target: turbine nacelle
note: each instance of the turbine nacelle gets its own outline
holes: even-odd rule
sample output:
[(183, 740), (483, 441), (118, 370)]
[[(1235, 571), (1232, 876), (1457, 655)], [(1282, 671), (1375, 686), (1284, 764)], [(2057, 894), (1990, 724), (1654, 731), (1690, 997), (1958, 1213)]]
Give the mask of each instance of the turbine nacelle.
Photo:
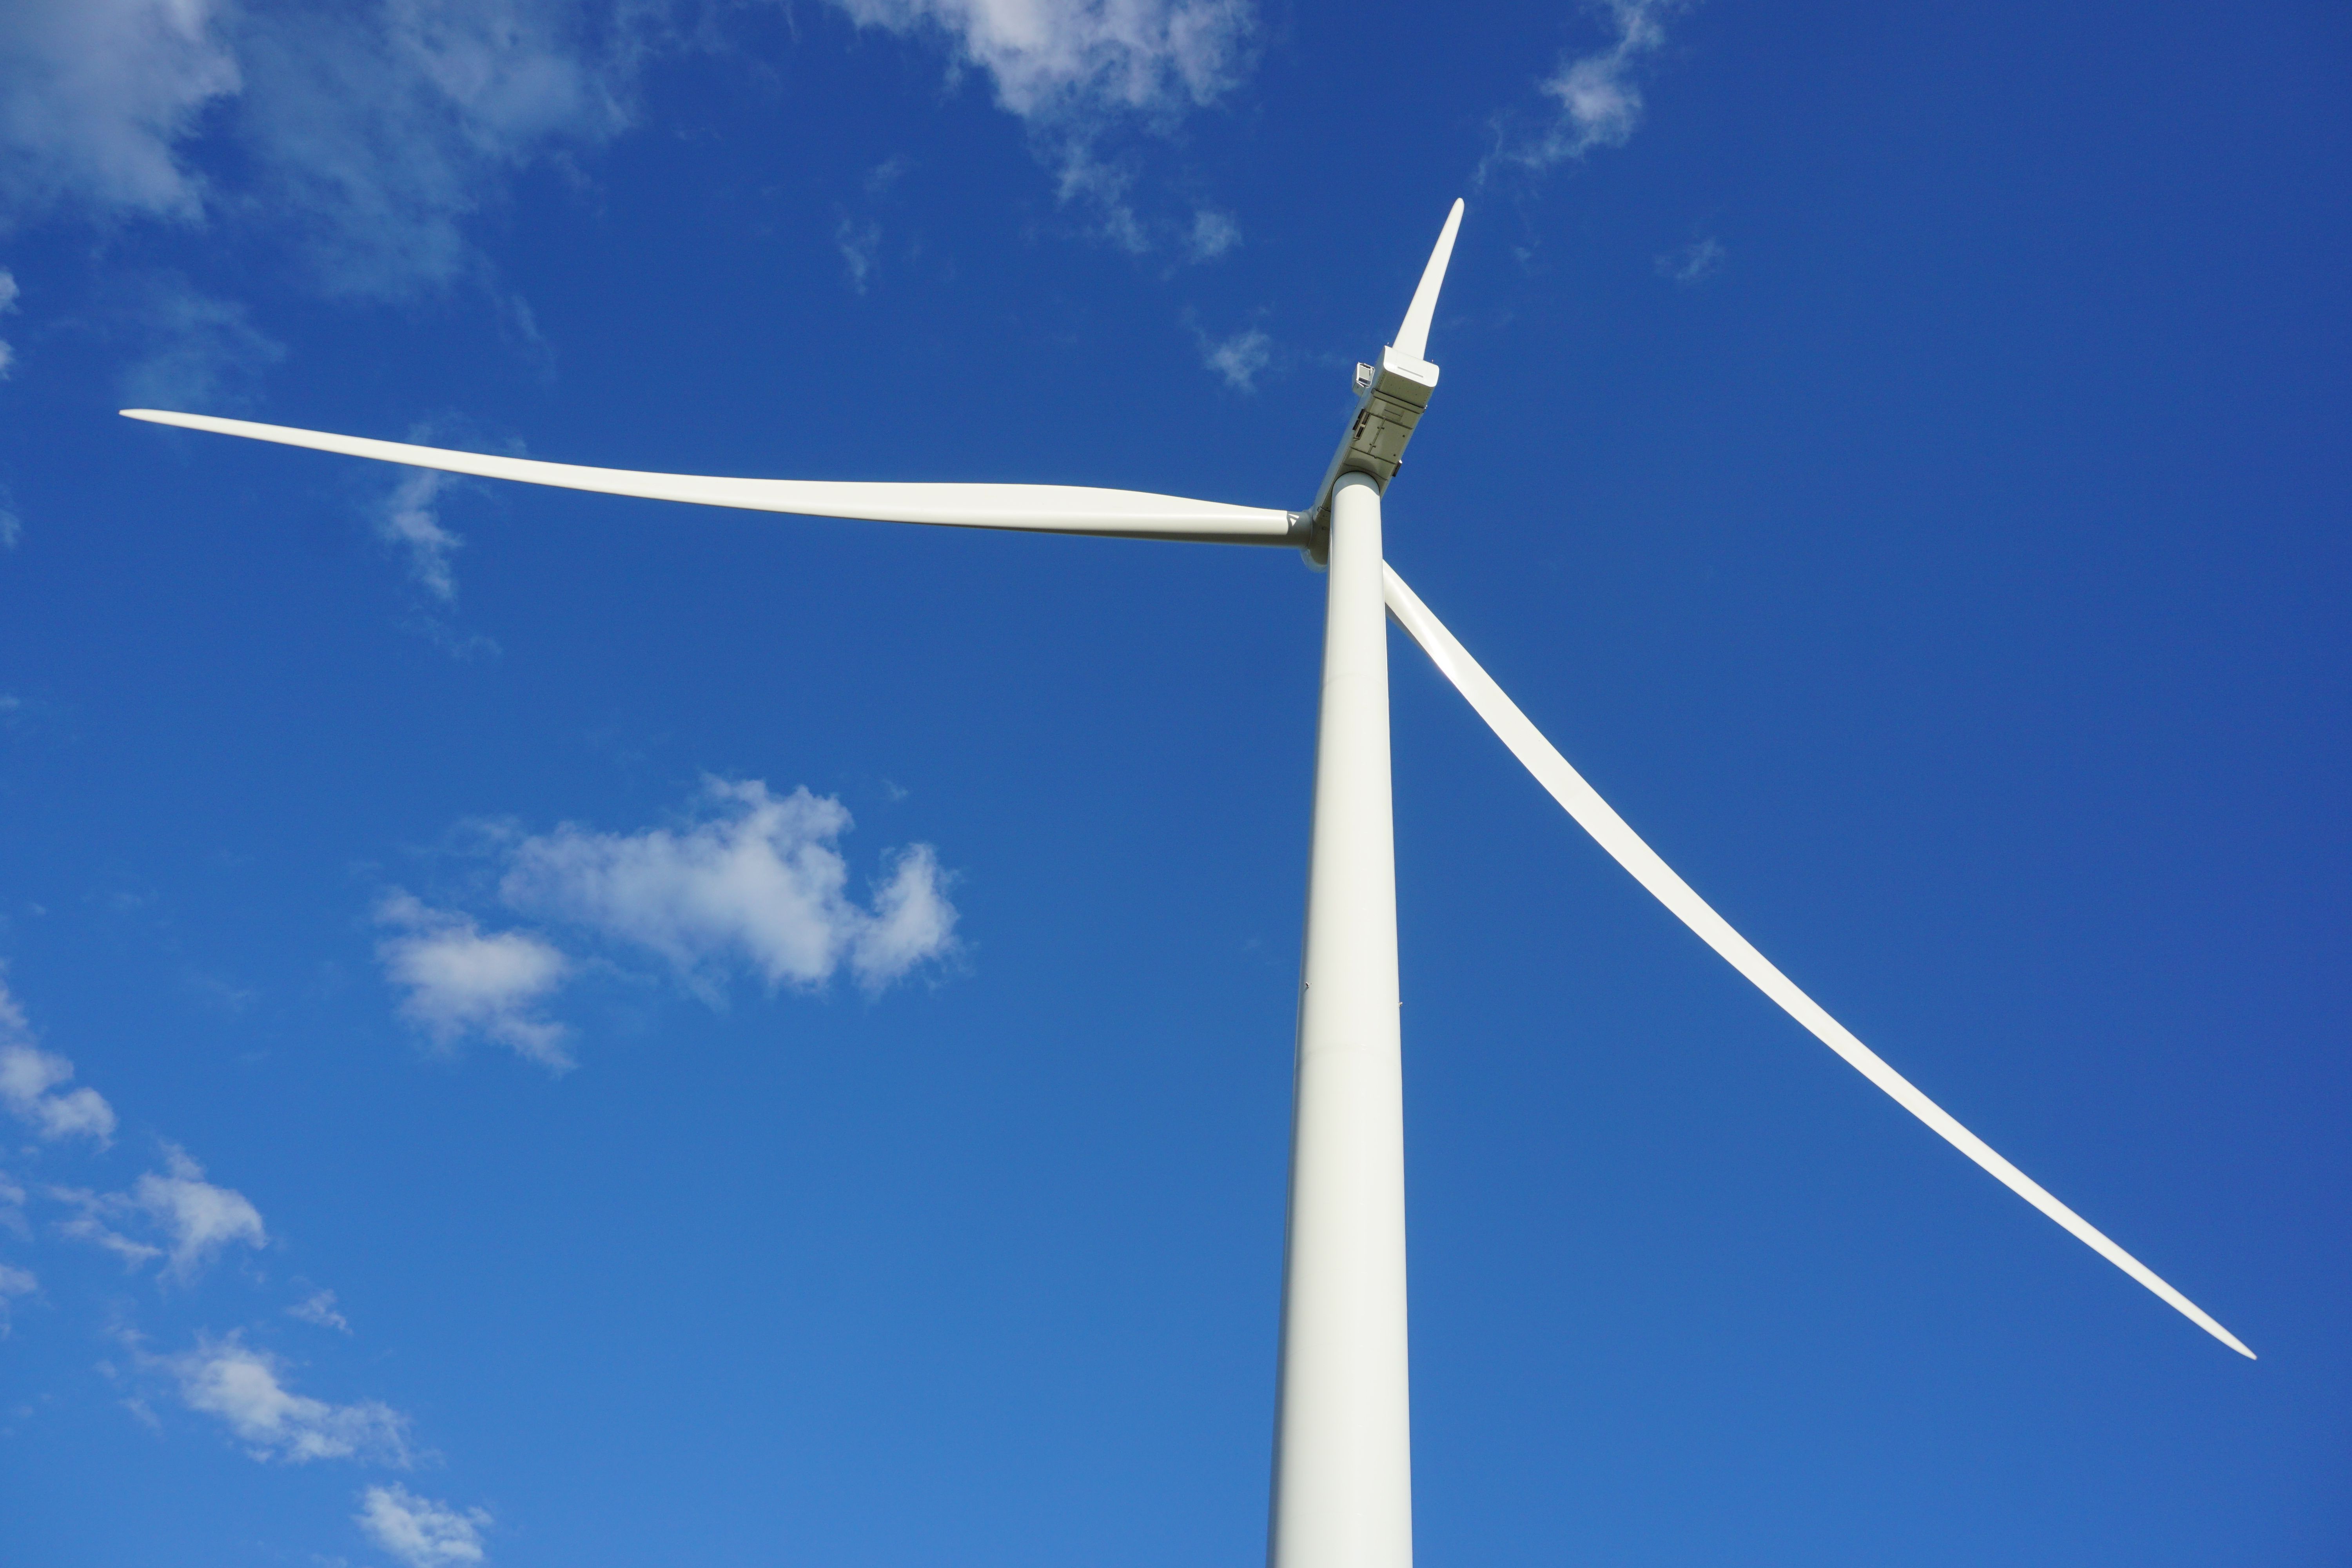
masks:
[(1439, 367), (1391, 346), (1383, 349), (1378, 365), (1360, 364), (1356, 367), (1357, 409), (1320, 487), (1313, 511), (1318, 526), (1327, 524), (1330, 489), (1343, 472), (1362, 472), (1384, 489), (1402, 466), (1404, 449), (1437, 382)]
[(1356, 366), (1357, 408), (1309, 507), (1298, 516), (1316, 537), (1307, 547), (1308, 558), (1319, 564), (1325, 556), (1332, 488), (1344, 472), (1367, 474), (1383, 491), (1402, 466), (1403, 451), (1438, 380), (1438, 367), (1425, 359), (1428, 333), (1465, 206), (1459, 199), (1452, 206), (1393, 343), (1382, 350), (1378, 363)]

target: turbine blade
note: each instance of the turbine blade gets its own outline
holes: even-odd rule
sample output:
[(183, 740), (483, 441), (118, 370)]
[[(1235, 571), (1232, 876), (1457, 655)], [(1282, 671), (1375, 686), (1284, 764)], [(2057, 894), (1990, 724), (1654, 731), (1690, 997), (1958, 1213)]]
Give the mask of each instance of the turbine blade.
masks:
[(1464, 202), (1458, 198), (1453, 205), (1392, 345), (1399, 353), (1425, 361), (1428, 333), (1464, 210)]
[(1049, 485), (815, 481), (648, 473), (457, 451), (177, 412), (126, 408), (124, 417), (450, 472), (613, 494), (769, 511), (861, 520), (1122, 537), (1274, 544), (1294, 542), (1291, 515), (1284, 511), (1117, 489)]
[(1737, 932), (1648, 847), (1553, 747), (1391, 568), (1385, 575), (1386, 600), (1391, 612), (1517, 757), (1601, 847), (1706, 942), (1837, 1055), (1990, 1174), (2208, 1332), (2251, 1360), (2254, 1352), (2183, 1295), (2035, 1183), (1937, 1105), (1824, 1011)]

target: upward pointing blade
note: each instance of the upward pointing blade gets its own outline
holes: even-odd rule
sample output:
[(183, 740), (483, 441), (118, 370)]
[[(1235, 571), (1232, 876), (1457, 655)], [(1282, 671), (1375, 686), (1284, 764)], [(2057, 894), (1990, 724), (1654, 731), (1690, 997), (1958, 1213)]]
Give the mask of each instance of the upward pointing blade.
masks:
[(768, 511), (876, 521), (1125, 537), (1274, 544), (1297, 542), (1290, 515), (1284, 511), (1109, 489), (1024, 484), (824, 481), (709, 477), (622, 470), (450, 450), (231, 419), (155, 410), (121, 410), (134, 419), (446, 471), (596, 492)]
[(1428, 336), (1439, 295), (1464, 211), (1464, 202), (1458, 198), (1453, 205), (1392, 345), (1398, 353), (1417, 360), (1425, 360)]
[(1384, 582), (1388, 608), (1517, 758), (1600, 845), (1689, 928), (1794, 1018), (1870, 1080), (1993, 1176), (2210, 1334), (2251, 1360), (2255, 1353), (2188, 1299), (2028, 1177), (1937, 1105), (1824, 1011), (1736, 931), (1648, 847), (1551, 745), (1391, 568)]

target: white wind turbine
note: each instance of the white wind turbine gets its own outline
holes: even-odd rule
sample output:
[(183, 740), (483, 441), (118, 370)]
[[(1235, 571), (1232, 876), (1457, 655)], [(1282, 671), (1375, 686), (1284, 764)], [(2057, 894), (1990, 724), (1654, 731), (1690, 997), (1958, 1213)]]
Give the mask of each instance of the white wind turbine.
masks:
[(655, 474), (453, 451), (174, 412), (125, 409), (127, 417), (436, 469), (605, 493), (824, 517), (1148, 539), (1296, 546), (1328, 568), (1328, 607), (1297, 1038), (1294, 1132), (1269, 1552), (1271, 1568), (1408, 1568), (1412, 1556), (1402, 1118), (1385, 616), (1392, 615), (1576, 823), (1690, 929), (1832, 1050), (1998, 1180), (2216, 1338), (2251, 1359), (2253, 1352), (2200, 1308), (1976, 1137), (1839, 1024), (1727, 923), (1603, 802), (1382, 559), (1381, 498), (1439, 376), (1423, 353), (1464, 205), (1453, 205), (1393, 343), (1357, 373), (1358, 408), (1308, 508), (1291, 512), (1122, 490), (1055, 486), (784, 480)]

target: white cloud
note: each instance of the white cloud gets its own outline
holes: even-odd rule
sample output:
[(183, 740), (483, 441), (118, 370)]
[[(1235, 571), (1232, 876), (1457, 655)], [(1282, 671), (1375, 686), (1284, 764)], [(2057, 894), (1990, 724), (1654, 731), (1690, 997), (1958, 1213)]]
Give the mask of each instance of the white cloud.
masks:
[(881, 238), (880, 225), (869, 219), (860, 219), (844, 216), (836, 226), (835, 239), (854, 291), (862, 295), (866, 292), (869, 279), (875, 267)]
[(377, 535), (404, 553), (411, 578), (444, 605), (454, 602), (457, 591), (449, 556), (463, 545), (462, 539), (441, 525), (436, 505), (441, 492), (457, 480), (456, 476), (432, 469), (412, 469), (404, 474), (383, 503), (375, 522)]
[(1644, 103), (1634, 76), (1638, 61), (1664, 44), (1664, 19), (1682, 0), (1608, 0), (1607, 12), (1615, 37), (1608, 48), (1566, 61), (1540, 88), (1558, 106), (1551, 122), (1535, 134), (1504, 141), (1491, 158), (1538, 169), (1580, 158), (1596, 147), (1622, 145), (1630, 139), (1640, 121)]
[(278, 1359), (244, 1345), (236, 1334), (217, 1340), (200, 1335), (194, 1349), (163, 1363), (177, 1382), (180, 1397), (190, 1409), (221, 1418), (255, 1458), (300, 1463), (325, 1458), (356, 1458), (405, 1467), (411, 1461), (406, 1443), (408, 1417), (376, 1401), (339, 1405), (291, 1392), (282, 1384)]
[[(81, 1211), (59, 1226), (65, 1234), (114, 1251), (134, 1268), (157, 1257), (168, 1258), (164, 1272), (180, 1281), (191, 1280), (218, 1252), (236, 1242), (258, 1249), (268, 1243), (259, 1211), (239, 1192), (205, 1182), (204, 1169), (180, 1148), (165, 1144), (166, 1172), (142, 1174), (129, 1193), (101, 1194), (69, 1188), (51, 1188), (52, 1195)], [(163, 1242), (160, 1246), (126, 1235), (105, 1223), (110, 1218), (143, 1225)]]
[(348, 1335), (351, 1331), (348, 1321), (336, 1309), (336, 1293), (330, 1289), (322, 1289), (285, 1310), (288, 1315), (299, 1321), (331, 1329)]
[[(248, 5), (237, 0), (14, 0), (0, 8), (0, 208), (17, 221), (60, 206), (102, 221), (139, 216), (190, 221), (260, 218), (284, 226), (328, 293), (396, 298), (486, 270), (462, 226), (527, 166), (602, 143), (627, 127), (639, 68), (669, 37), (671, 5), (661, 0), (394, 0), (365, 5)], [(235, 159), (205, 158), (208, 166), (240, 170), (217, 187), (196, 171), (196, 151), (233, 144)]]
[(957, 912), (945, 896), (945, 879), (931, 846), (917, 844), (901, 852), (893, 862), (890, 879), (875, 892), (872, 911), (859, 925), (848, 947), (853, 972), (868, 989), (877, 989), (952, 950)]
[(1658, 274), (1682, 284), (1695, 283), (1711, 275), (1720, 268), (1726, 255), (1726, 248), (1717, 237), (1708, 237), (1659, 256), (1654, 260)]
[(0, 1098), (18, 1118), (32, 1124), (43, 1138), (55, 1139), (79, 1135), (89, 1137), (102, 1146), (110, 1142), (116, 1123), (112, 1110), (97, 1091), (86, 1087), (63, 1093), (51, 1092), (56, 1086), (72, 1079), (74, 1069), (69, 1059), (20, 1044), (0, 1045)]
[(102, 1217), (127, 1203), (126, 1194), (100, 1194), (85, 1189), (50, 1187), (47, 1195), (81, 1211), (75, 1216), (59, 1223), (58, 1229), (63, 1235), (106, 1248), (122, 1258), (127, 1268), (133, 1270), (163, 1255), (163, 1248), (138, 1241), (110, 1227)]
[[(519, 174), (602, 148), (635, 123), (640, 81), (650, 60), (709, 45), (714, 8), (680, 0), (374, 0), (368, 4), (268, 4), (248, 0), (14, 0), (0, 8), (0, 229), (57, 211), (105, 224), (132, 218), (264, 226), (304, 258), (315, 286), (329, 295), (399, 300), (492, 273), (467, 230), (478, 213), (504, 203)], [(1157, 130), (1227, 93), (1244, 75), (1256, 19), (1252, 0), (835, 0), (856, 25), (932, 40), (1030, 130), (1066, 200), (1081, 204), (1115, 243), (1139, 249), (1150, 237), (1188, 248), (1181, 225), (1139, 221), (1123, 195), (1126, 176), (1100, 149), (1121, 128)]]
[(472, 1032), (506, 1045), (526, 1058), (561, 1072), (572, 1066), (561, 1026), (535, 1016), (534, 1009), (561, 984), (571, 966), (560, 950), (532, 934), (513, 931), (484, 934), (471, 917), (429, 908), (410, 894), (396, 889), (379, 903), (374, 918), (399, 932), (380, 942), (376, 951), (389, 979), (405, 992), (400, 1011), (444, 1047)]
[(212, 411), (249, 405), (255, 383), (262, 372), (284, 357), (284, 347), (254, 326), (245, 305), (204, 294), (169, 276), (150, 280), (142, 289), (131, 318), (152, 346), (124, 374), (124, 394), (134, 405)]
[(1188, 110), (1211, 104), (1236, 86), (1245, 68), (1257, 17), (1250, 0), (834, 0), (858, 25), (944, 42), (958, 69), (975, 68), (989, 79), (998, 104), (1027, 125), (1041, 157), (1055, 169), (1059, 200), (1090, 211), (1098, 237), (1136, 255), (1171, 237), (1199, 260), (1200, 216), (1189, 232), (1174, 234), (1140, 217), (1128, 200), (1133, 173), (1101, 148), (1123, 126), (1165, 129)]
[(135, 1184), (130, 1199), (168, 1238), (171, 1273), (184, 1279), (193, 1277), (212, 1256), (234, 1242), (258, 1248), (267, 1245), (266, 1230), (257, 1210), (241, 1193), (205, 1182), (203, 1168), (178, 1147), (166, 1145), (167, 1174), (145, 1173)]
[(1222, 256), (1240, 244), (1241, 235), (1237, 220), (1229, 213), (1202, 207), (1195, 212), (1193, 224), (1187, 243), (1188, 252), (1195, 261), (1205, 261)]
[(37, 1278), (28, 1270), (0, 1263), (0, 1337), (5, 1337), (11, 1329), (11, 1298), (36, 1292), (39, 1289)]
[(409, 1568), (445, 1568), (450, 1564), (482, 1563), (485, 1558), (480, 1531), (494, 1521), (486, 1510), (477, 1508), (461, 1512), (449, 1505), (413, 1494), (402, 1486), (371, 1486), (362, 1494), (362, 1511), (354, 1518), (377, 1545)]
[(4, 983), (0, 983), (0, 1103), (46, 1139), (86, 1136), (103, 1147), (110, 1143), (117, 1122), (113, 1110), (97, 1091), (86, 1087), (61, 1093), (54, 1091), (75, 1075), (69, 1059), (37, 1049), (26, 1016)]
[(1001, 106), (1026, 121), (1113, 110), (1155, 113), (1211, 102), (1234, 85), (1255, 16), (1244, 0), (835, 0), (857, 24), (905, 34), (943, 37), (960, 62), (987, 73)]
[[(0, 316), (15, 311), (19, 293), (19, 287), (11, 271), (0, 268)], [(6, 379), (14, 360), (14, 348), (5, 342), (0, 342), (0, 379)]]
[[(0, 1227), (20, 1237), (29, 1237), (30, 1229), (22, 1212), (28, 1194), (5, 1173), (0, 1173)], [(9, 1298), (31, 1293), (38, 1289), (38, 1279), (31, 1271), (0, 1262), (0, 1336), (9, 1331)]]
[(945, 880), (930, 847), (917, 844), (899, 854), (868, 909), (846, 896), (847, 868), (835, 845), (852, 820), (840, 802), (799, 789), (787, 796), (772, 796), (762, 781), (706, 780), (703, 818), (678, 831), (658, 828), (633, 835), (594, 833), (569, 825), (517, 845), (500, 890), (509, 904), (573, 922), (656, 952), (708, 994), (712, 971), (732, 961), (746, 962), (772, 985), (820, 986), (845, 963), (863, 984), (875, 989), (952, 950), (956, 912), (945, 895)]
[(1247, 392), (1255, 389), (1255, 377), (1266, 367), (1271, 356), (1270, 338), (1264, 331), (1253, 328), (1222, 340), (1202, 340), (1203, 364), (1221, 374), (1234, 390)]
[(0, 194), (16, 216), (68, 199), (108, 216), (123, 212), (182, 218), (199, 216), (204, 204), (204, 182), (183, 163), (179, 144), (196, 132), (206, 109), (239, 90), (240, 72), (226, 36), (233, 7), (222, 0), (12, 0), (0, 9)]
[(1150, 229), (1128, 199), (1135, 176), (1127, 161), (1103, 158), (1091, 136), (1074, 136), (1063, 140), (1056, 152), (1056, 198), (1062, 205), (1092, 211), (1095, 237), (1131, 255), (1141, 255), (1152, 249)]
[(240, 53), (247, 85), (235, 130), (255, 156), (266, 198), (298, 223), (318, 281), (329, 293), (398, 298), (485, 270), (463, 228), (467, 218), (502, 196), (512, 175), (533, 163), (605, 142), (628, 126), (637, 69), (656, 37), (664, 5), (542, 0), (392, 0), (388, 5), (285, 11), (244, 31)]

